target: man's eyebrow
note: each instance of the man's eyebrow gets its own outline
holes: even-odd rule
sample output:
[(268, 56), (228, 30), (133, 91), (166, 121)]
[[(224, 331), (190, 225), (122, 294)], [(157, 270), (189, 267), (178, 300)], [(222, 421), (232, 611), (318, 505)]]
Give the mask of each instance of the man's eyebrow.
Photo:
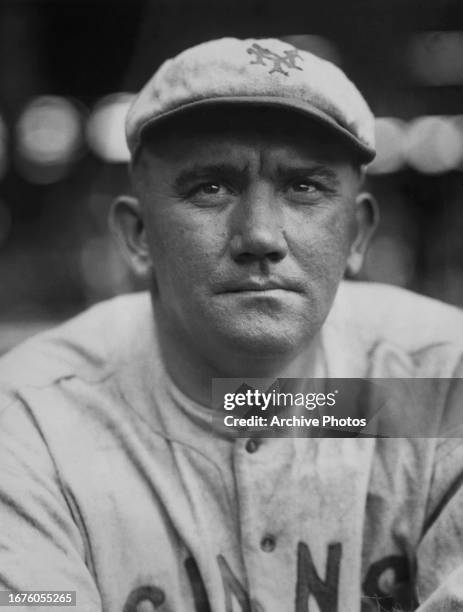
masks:
[(242, 177), (242, 173), (246, 169), (242, 169), (233, 164), (223, 162), (225, 163), (194, 164), (180, 172), (175, 180), (175, 185), (177, 188), (181, 188), (199, 179), (213, 176), (235, 178)]
[(301, 176), (303, 175), (309, 178), (317, 178), (329, 182), (331, 186), (336, 187), (340, 185), (339, 177), (335, 170), (323, 164), (301, 165), (293, 165), (278, 165), (278, 173), (281, 177), (294, 176)]

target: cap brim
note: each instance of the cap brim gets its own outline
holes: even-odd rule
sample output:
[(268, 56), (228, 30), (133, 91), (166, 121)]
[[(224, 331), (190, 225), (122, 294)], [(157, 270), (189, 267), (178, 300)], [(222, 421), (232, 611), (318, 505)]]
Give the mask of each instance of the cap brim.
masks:
[(199, 108), (223, 106), (244, 106), (280, 108), (287, 111), (292, 111), (308, 117), (319, 124), (327, 127), (333, 134), (338, 136), (356, 152), (359, 162), (368, 163), (372, 161), (376, 154), (375, 150), (358, 138), (329, 115), (312, 105), (301, 100), (267, 96), (254, 97), (239, 96), (235, 97), (222, 97), (206, 98), (188, 103), (163, 113), (147, 119), (139, 126), (133, 149), (134, 156), (139, 148), (143, 137), (147, 130), (168, 120)]

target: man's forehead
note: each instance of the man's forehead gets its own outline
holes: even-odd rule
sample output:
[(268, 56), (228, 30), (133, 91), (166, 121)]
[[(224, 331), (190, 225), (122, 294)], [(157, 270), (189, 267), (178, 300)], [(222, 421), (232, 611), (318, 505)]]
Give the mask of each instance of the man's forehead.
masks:
[(346, 165), (344, 158), (338, 157), (335, 152), (320, 142), (291, 139), (286, 135), (258, 134), (242, 133), (238, 131), (231, 134), (201, 134), (197, 137), (187, 136), (177, 138), (159, 152), (154, 151), (149, 156), (154, 158), (154, 163), (171, 164), (176, 167), (191, 167), (199, 170), (204, 167), (227, 166), (242, 170), (270, 168), (277, 170), (288, 168), (301, 169), (317, 166)]

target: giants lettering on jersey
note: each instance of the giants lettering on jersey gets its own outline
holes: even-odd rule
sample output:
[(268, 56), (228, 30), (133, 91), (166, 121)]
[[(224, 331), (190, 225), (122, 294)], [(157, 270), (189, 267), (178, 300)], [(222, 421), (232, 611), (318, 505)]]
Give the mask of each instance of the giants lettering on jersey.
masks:
[[(342, 543), (328, 544), (326, 566), (324, 576), (320, 576), (314, 564), (309, 545), (300, 541), (297, 548), (297, 576), (295, 589), (294, 612), (310, 612), (310, 597), (316, 601), (320, 612), (339, 612), (338, 588), (342, 555)], [(399, 604), (404, 609), (413, 610), (417, 604), (408, 588), (410, 575), (407, 561), (405, 557), (390, 555), (372, 564), (368, 570), (362, 587), (365, 599), (362, 603), (362, 610), (370, 610), (369, 601), (380, 603), (385, 612), (394, 610)], [(265, 612), (260, 603), (250, 598), (249, 593), (233, 572), (223, 555), (218, 555), (217, 560), (222, 578), (225, 600), (225, 612), (233, 612), (233, 600), (239, 605), (240, 612)], [(129, 595), (122, 612), (137, 612), (139, 604), (144, 602), (152, 604), (153, 611), (159, 609), (166, 601), (165, 592), (157, 586), (148, 585), (135, 588)], [(196, 562), (192, 556), (185, 560), (185, 569), (191, 586), (195, 612), (212, 612), (205, 587)], [(393, 575), (393, 585), (388, 592), (384, 590), (383, 578), (388, 573)]]

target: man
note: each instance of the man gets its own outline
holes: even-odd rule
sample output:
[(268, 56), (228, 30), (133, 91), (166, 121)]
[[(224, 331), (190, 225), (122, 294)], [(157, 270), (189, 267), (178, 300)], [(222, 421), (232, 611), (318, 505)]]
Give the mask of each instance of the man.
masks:
[(225, 427), (210, 399), (213, 378), (317, 379), (416, 378), (443, 379), (420, 398), (420, 410), (440, 428), (451, 407), (459, 406), (453, 378), (461, 375), (462, 317), (458, 310), (395, 288), (340, 281), (359, 271), (377, 216), (372, 197), (361, 191), (365, 164), (374, 157), (373, 118), (358, 90), (336, 66), (278, 40), (220, 40), (193, 47), (163, 65), (136, 98), (126, 122), (136, 197), (120, 197), (114, 206), (111, 223), (135, 271), (149, 280), (151, 293), (122, 297), (97, 306), (63, 326), (32, 339), (6, 357), (2, 363), (0, 517), (0, 585), (11, 591), (76, 591), (78, 612), (163, 610), (173, 612), (325, 612), (392, 609), (457, 610), (463, 606), (461, 528), (463, 449), (458, 438), (237, 437), (237, 429)]

